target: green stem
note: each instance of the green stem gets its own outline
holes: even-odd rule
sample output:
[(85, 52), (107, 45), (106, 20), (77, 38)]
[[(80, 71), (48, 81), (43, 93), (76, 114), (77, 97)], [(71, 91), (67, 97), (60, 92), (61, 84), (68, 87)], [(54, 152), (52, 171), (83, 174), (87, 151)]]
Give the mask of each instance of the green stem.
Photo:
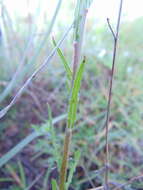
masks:
[[(73, 65), (73, 81), (74, 79), (76, 74), (77, 68), (79, 64), (81, 56), (81, 53), (83, 41), (84, 31), (86, 18), (88, 10), (85, 8), (83, 8), (80, 13), (81, 15), (78, 16), (82, 18), (75, 18), (78, 19), (74, 22), (76, 23), (75, 26), (75, 35), (74, 50)], [(77, 25), (76, 21), (77, 23), (80, 19), (80, 23), (79, 21), (78, 25)]]
[[(80, 62), (82, 46), (83, 42), (84, 31), (86, 18), (88, 10), (87, 4), (86, 1), (78, 0), (77, 1), (77, 5), (75, 13), (74, 32), (74, 43), (73, 62), (73, 68), (72, 73), (73, 73), (72, 77), (71, 86), (71, 93), (73, 88), (73, 87), (77, 70)], [(69, 155), (71, 139), (72, 135), (72, 131), (71, 126), (69, 126), (67, 125), (65, 137), (64, 144), (63, 158), (61, 167), (60, 174), (59, 190), (66, 190), (65, 183), (66, 183), (66, 179)], [(70, 105), (70, 100), (69, 103)], [(73, 124), (74, 126), (74, 123)]]
[(69, 154), (70, 146), (72, 135), (72, 130), (70, 129), (69, 131), (69, 128), (66, 132), (65, 136), (64, 147), (63, 157), (60, 173), (60, 179), (59, 190), (65, 190), (65, 185), (67, 170), (68, 164)]

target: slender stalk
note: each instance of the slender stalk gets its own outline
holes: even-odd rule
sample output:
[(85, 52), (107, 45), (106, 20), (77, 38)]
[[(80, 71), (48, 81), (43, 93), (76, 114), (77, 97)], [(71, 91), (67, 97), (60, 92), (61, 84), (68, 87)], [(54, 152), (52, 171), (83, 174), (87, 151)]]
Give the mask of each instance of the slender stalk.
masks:
[[(77, 69), (78, 66), (80, 61), (81, 55), (81, 50), (83, 41), (84, 31), (86, 18), (88, 10), (85, 8), (82, 9), (84, 10), (81, 10), (80, 14), (82, 15), (79, 26), (77, 26), (77, 28), (75, 30), (75, 35), (74, 50), (73, 66), (73, 80), (74, 80)], [(76, 23), (75, 26), (76, 28)]]
[(107, 111), (105, 124), (106, 128), (105, 136), (106, 142), (106, 152), (105, 163), (106, 167), (105, 176), (105, 189), (107, 190), (110, 188), (108, 187), (109, 175), (109, 145), (108, 139), (109, 133), (109, 122), (110, 112), (111, 104), (112, 94), (112, 90), (114, 75), (115, 66), (117, 50), (117, 47), (119, 35), (119, 30), (121, 17), (122, 9), (123, 0), (120, 1), (120, 6), (118, 16), (117, 24), (116, 29), (116, 33), (115, 33), (110, 24), (109, 19), (107, 19), (108, 24), (109, 28), (110, 29), (113, 36), (114, 41), (113, 52), (112, 66), (110, 82), (109, 83), (109, 91), (108, 98)]
[[(75, 18), (75, 30), (74, 43), (73, 48), (74, 46), (73, 57), (73, 74), (71, 84), (71, 93), (72, 91), (74, 82), (78, 66), (80, 62), (81, 56), (81, 52), (83, 39), (85, 24), (87, 12), (87, 7), (86, 3), (80, 0), (77, 0), (77, 6), (76, 8), (77, 12)], [(65, 190), (66, 188), (65, 186), (66, 178), (68, 163), (70, 147), (72, 135), (72, 129), (70, 125), (69, 127), (67, 123), (64, 145), (63, 158), (60, 173), (59, 189), (61, 190)]]
[(67, 171), (68, 163), (69, 154), (70, 146), (72, 135), (72, 129), (69, 130), (69, 128), (66, 132), (65, 136), (64, 145), (63, 157), (60, 173), (60, 182), (59, 189), (61, 190), (65, 190), (65, 184)]

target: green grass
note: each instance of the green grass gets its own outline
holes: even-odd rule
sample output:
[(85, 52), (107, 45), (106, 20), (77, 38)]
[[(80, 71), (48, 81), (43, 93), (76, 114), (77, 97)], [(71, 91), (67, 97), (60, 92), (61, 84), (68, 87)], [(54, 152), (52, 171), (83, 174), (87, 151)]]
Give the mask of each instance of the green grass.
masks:
[[(46, 190), (49, 181), (52, 185), (52, 190), (58, 190), (59, 181), (57, 177), (48, 180), (54, 167), (60, 172), (65, 127), (67, 123), (72, 129), (72, 136), (71, 145), (69, 153), (68, 176), (67, 181), (63, 183), (66, 188), (71, 187), (78, 190), (91, 188), (92, 184), (99, 186), (103, 184), (105, 149), (104, 125), (107, 102), (107, 81), (110, 77), (110, 73), (112, 53), (112, 42), (111, 35), (108, 31), (107, 26), (101, 25), (94, 26), (93, 22), (89, 26), (87, 20), (87, 28), (85, 32), (85, 42), (82, 54), (86, 55), (86, 66), (82, 83), (81, 82), (84, 66), (83, 62), (78, 66), (72, 88), (70, 84), (72, 80), (73, 73), (72, 68), (72, 48), (73, 37), (69, 36), (61, 48), (56, 50), (58, 54), (48, 66), (48, 69), (41, 74), (33, 83), (36, 83), (41, 76), (47, 82), (47, 86), (43, 87), (41, 82), (38, 88), (42, 87), (41, 96), (51, 96), (49, 103), (50, 107), (45, 110), (45, 115), (44, 120), (40, 111), (39, 114), (41, 116), (43, 124), (37, 124), (33, 125), (22, 120), (16, 108), (24, 105), (19, 103), (8, 113), (7, 117), (1, 120), (1, 128), (0, 132), (2, 145), (8, 141), (7, 132), (15, 122), (18, 126), (18, 139), (25, 136), (15, 147), (10, 149), (7, 154), (0, 158), (0, 166), (2, 166), (0, 176), (0, 186), (4, 190), (3, 184), (10, 184), (8, 188), (11, 190), (22, 189), (19, 185), (15, 184), (15, 180), (11, 176), (11, 171), (6, 170), (4, 166), (7, 162), (19, 177), (24, 187), (28, 189), (32, 186), (36, 189)], [(140, 36), (142, 19), (138, 19), (135, 21), (121, 24), (120, 42), (115, 75), (113, 91), (110, 121), (109, 127), (110, 131), (109, 139), (110, 159), (112, 166), (110, 173), (110, 181), (122, 184), (128, 182), (130, 178), (141, 175), (142, 169), (142, 135), (143, 131), (142, 127), (143, 87), (142, 83), (143, 79), (142, 70), (142, 37)], [(1, 52), (0, 88), (1, 92), (0, 99), (2, 101), (1, 108), (5, 106), (14, 95), (17, 89), (30, 74), (32, 70), (38, 67), (53, 46), (52, 41), (50, 45), (47, 44), (52, 29), (55, 21), (57, 12), (55, 12), (52, 22), (48, 24), (45, 37), (35, 39), (27, 33), (25, 35), (23, 25), (20, 33), (19, 40), (11, 37), (18, 33), (10, 27), (12, 21), (8, 20), (9, 14), (5, 13), (7, 18), (6, 29), (6, 38), (9, 39), (9, 44), (13, 49), (10, 56), (8, 48), (6, 53)], [(36, 169), (48, 167), (41, 178), (42, 183), (38, 184), (38, 179), (30, 179), (26, 172), (26, 168), (23, 164), (21, 160), (17, 163), (17, 153), (22, 152), (24, 147), (32, 147), (33, 154), (28, 157), (38, 165)], [(26, 56), (22, 70), (12, 83), (11, 79), (20, 61), (26, 52), (27, 42), (27, 37), (33, 44), (32, 52)], [(125, 190), (142, 188), (142, 181), (138, 180), (126, 186)], [(61, 29), (53, 41), (55, 47), (57, 40), (61, 35)], [(80, 27), (75, 33), (74, 38), (79, 36), (78, 31), (81, 35)], [(67, 122), (63, 116), (61, 115), (67, 111)], [(99, 56), (100, 52), (105, 49), (105, 55)], [(26, 130), (21, 130), (22, 125), (27, 125)], [(11, 85), (6, 87), (1, 82), (9, 83)], [(61, 1), (58, 1), (57, 10), (60, 8)], [(39, 111), (37, 107), (33, 107), (33, 112)], [(60, 27), (64, 30), (64, 24), (60, 23)], [(20, 48), (16, 47), (15, 43), (19, 44)], [(74, 27), (81, 25), (77, 22)], [(35, 25), (32, 34), (36, 31)], [(43, 91), (47, 91), (47, 94), (42, 94)], [(57, 117), (56, 124), (52, 125)], [(59, 86), (63, 79), (63, 85)], [(18, 43), (22, 40), (22, 44)], [(28, 94), (26, 90), (24, 94)], [(82, 40), (78, 37), (77, 40)], [(66, 84), (68, 82), (68, 89)], [(79, 91), (81, 85), (81, 90)]]

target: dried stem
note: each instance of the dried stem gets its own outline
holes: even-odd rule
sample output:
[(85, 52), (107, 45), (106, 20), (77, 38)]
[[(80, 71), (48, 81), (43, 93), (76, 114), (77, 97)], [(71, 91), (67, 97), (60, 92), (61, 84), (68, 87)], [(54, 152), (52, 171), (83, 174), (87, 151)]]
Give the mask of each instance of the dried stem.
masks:
[(116, 56), (117, 51), (117, 47), (119, 35), (120, 20), (121, 18), (122, 8), (123, 0), (121, 0), (120, 3), (120, 5), (118, 17), (116, 29), (116, 33), (114, 33), (114, 31), (111, 26), (108, 18), (107, 21), (109, 28), (110, 29), (113, 36), (114, 40), (113, 55), (112, 64), (111, 76), (109, 84), (109, 91), (108, 98), (107, 111), (105, 124), (106, 128), (106, 132), (105, 136), (106, 140), (106, 154), (105, 163), (106, 167), (105, 176), (105, 189), (108, 190), (109, 188), (108, 189), (109, 173), (109, 146), (108, 141), (109, 129), (108, 125), (109, 126), (110, 109), (111, 105), (112, 91), (113, 82), (115, 66)]
[(111, 26), (109, 18), (107, 18), (107, 22), (110, 30), (114, 38), (115, 39), (116, 39), (116, 35), (114, 31), (113, 30), (112, 26)]
[(65, 39), (69, 32), (73, 26), (73, 24), (72, 24), (65, 33), (62, 38), (57, 44), (57, 45), (52, 51), (48, 57), (46, 59), (33, 73), (27, 80), (17, 93), (10, 103), (5, 108), (0, 111), (0, 120), (3, 116), (4, 118), (4, 116), (12, 106), (16, 103), (18, 98), (22, 95), (23, 92), (28, 86), (33, 79), (34, 78), (44, 69), (51, 60), (51, 59), (55, 54), (57, 50), (62, 43)]

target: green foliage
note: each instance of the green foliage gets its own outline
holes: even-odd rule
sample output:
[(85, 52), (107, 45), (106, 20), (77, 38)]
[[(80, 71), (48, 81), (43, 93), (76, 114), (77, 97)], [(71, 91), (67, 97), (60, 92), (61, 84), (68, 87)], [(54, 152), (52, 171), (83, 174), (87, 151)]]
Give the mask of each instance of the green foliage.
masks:
[(19, 170), (21, 182), (22, 182), (24, 188), (26, 188), (26, 177), (25, 173), (24, 168), (20, 160), (19, 159), (18, 164)]
[(58, 188), (57, 183), (55, 179), (52, 179), (52, 190), (58, 190)]
[[(107, 102), (108, 82), (110, 75), (113, 42), (112, 37), (106, 26), (95, 23), (96, 27), (94, 29), (94, 24), (91, 20), (87, 26), (86, 41), (86, 45), (84, 49), (84, 53), (88, 58), (87, 72), (85, 74), (83, 87), (81, 91), (80, 105), (79, 108), (80, 112), (77, 114), (78, 97), (85, 64), (83, 61), (78, 69), (70, 96), (68, 114), (67, 112), (68, 122), (68, 127), (73, 129), (74, 137), (72, 140), (71, 158), (73, 156), (72, 160), (69, 161), (69, 173), (66, 184), (67, 190), (71, 183), (75, 189), (82, 189), (83, 185), (89, 180), (97, 179), (98, 184), (102, 183), (103, 174), (95, 171), (103, 167), (104, 161), (104, 149), (105, 145), (104, 130), (104, 122)], [(110, 122), (110, 134), (109, 138), (110, 146), (110, 159), (114, 170), (110, 174), (112, 181), (116, 181), (122, 183), (127, 182), (129, 178), (136, 176), (142, 172), (142, 135), (143, 131), (142, 127), (143, 87), (142, 82), (143, 80), (142, 69), (143, 71), (142, 58), (142, 29), (143, 19), (141, 18), (131, 22), (122, 23), (120, 35), (120, 42), (116, 67), (116, 72), (114, 80), (114, 85), (112, 101), (112, 106)], [(26, 53), (26, 49), (28, 49), (27, 38), (30, 39), (29, 32), (25, 33), (25, 29), (22, 29), (20, 36), (17, 34), (16, 30), (12, 31), (10, 23), (7, 23), (6, 34), (5, 34), (11, 48), (12, 52), (8, 49), (4, 52), (4, 47), (1, 46), (1, 54), (0, 58), (1, 64), (0, 77), (0, 89), (2, 93), (0, 97), (0, 101), (4, 100), (9, 95), (14, 96), (11, 93), (16, 87), (22, 83), (24, 76), (28, 76), (28, 73), (42, 61), (50, 47), (47, 44), (48, 37), (56, 20), (61, 1), (58, 1), (58, 6), (52, 21), (48, 26), (45, 37), (35, 37), (31, 39), (32, 48), (32, 52)], [(43, 189), (45, 190), (52, 168), (56, 166), (59, 170), (61, 163), (61, 154), (63, 134), (63, 129), (65, 126), (65, 122), (55, 126), (53, 124), (66, 118), (66, 114), (56, 118), (52, 118), (51, 108), (53, 110), (53, 116), (57, 115), (57, 111), (54, 107), (54, 100), (61, 113), (61, 107), (67, 104), (64, 90), (68, 90), (63, 85), (58, 92), (55, 99), (50, 102), (51, 107), (48, 108), (48, 115), (49, 119), (38, 125), (32, 125), (34, 132), (27, 136), (6, 154), (0, 158), (0, 167), (2, 167), (7, 163), (35, 139), (35, 143), (31, 145), (34, 150), (34, 156), (31, 158), (42, 167), (46, 164), (49, 166), (47, 173), (43, 177)], [(62, 50), (58, 48), (57, 52), (61, 60), (64, 67), (63, 69), (56, 59), (49, 65), (48, 74), (41, 73), (47, 79), (48, 86), (51, 85), (51, 90), (47, 90), (49, 94), (54, 96), (53, 89), (57, 88), (62, 75), (65, 68), (66, 73), (69, 83), (72, 81), (72, 72), (68, 62), (64, 55), (71, 57), (71, 48), (66, 43), (66, 49), (64, 45)], [(82, 1), (83, 7), (78, 0), (75, 15), (75, 39), (79, 39), (82, 28), (80, 24), (81, 14), (81, 9), (86, 8), (90, 5), (91, 1)], [(6, 134), (7, 128), (13, 124), (18, 113), (14, 107), (6, 119), (1, 121), (0, 128), (2, 139), (7, 138)], [(80, 179), (74, 174), (80, 156), (79, 151), (75, 152), (74, 157), (72, 151), (78, 149), (82, 155), (80, 159), (80, 164), (85, 170), (88, 175)], [(12, 80), (8, 86), (4, 90), (5, 81), (7, 85), (20, 61), (24, 55), (21, 57), (23, 51), (27, 54), (24, 60), (24, 64), (21, 69), (16, 78)], [(26, 179), (25, 168), (19, 160), (17, 170), (21, 180), (26, 189)], [(0, 182), (10, 182), (14, 184), (10, 188), (14, 190), (19, 189), (12, 178), (1, 176)], [(126, 187), (126, 189), (134, 189), (142, 187), (142, 182), (135, 182)], [(53, 190), (58, 189), (57, 183), (54, 179), (51, 181)], [(63, 29), (63, 23), (61, 23), (58, 36)], [(34, 25), (31, 33), (35, 34), (36, 28)], [(49, 155), (48, 159), (44, 159), (41, 155)], [(74, 127), (76, 116), (78, 119), (76, 125), (78, 127)], [(16, 33), (18, 38), (12, 38)], [(53, 39), (54, 46), (56, 46), (55, 40)], [(19, 135), (21, 135), (21, 129), (19, 129)], [(15, 44), (20, 44), (18, 48)], [(54, 80), (54, 85), (50, 82)], [(91, 168), (95, 168), (93, 172)]]
[(60, 147), (58, 146), (57, 139), (53, 123), (52, 120), (53, 122), (51, 110), (49, 105), (48, 104), (48, 109), (49, 121), (50, 131), (49, 131), (51, 136), (50, 140), (51, 138), (51, 143), (53, 147), (52, 153), (55, 160), (56, 161), (58, 170), (60, 170), (61, 162), (61, 156), (59, 150)]
[(78, 149), (77, 152), (76, 150), (73, 158), (73, 162), (71, 163), (70, 164), (70, 169), (68, 178), (66, 184), (66, 189), (68, 189), (70, 185), (71, 183), (72, 185), (72, 179), (77, 166), (80, 158), (80, 152)]
[[(43, 127), (39, 128), (41, 129), (34, 127), (36, 130), (28, 136), (26, 137), (19, 143), (7, 153), (3, 156), (0, 159), (0, 167), (1, 167), (5, 164), (11, 159), (26, 146), (32, 141), (37, 138), (37, 137), (42, 136), (48, 133), (49, 129), (51, 126), (48, 125), (47, 127), (47, 122), (45, 126), (44, 124)], [(60, 116), (54, 119), (53, 120), (52, 122), (53, 124), (56, 123), (62, 119), (64, 119), (66, 115), (61, 115), (63, 116)]]
[[(59, 47), (57, 50), (58, 54), (61, 59), (66, 71), (67, 77), (69, 81), (70, 83), (72, 79), (72, 72), (67, 61), (65, 57)], [(52, 40), (55, 47), (56, 45), (56, 43), (53, 37)]]
[(85, 64), (85, 60), (84, 59), (80, 66), (77, 72), (76, 77), (74, 81), (73, 88), (72, 87), (71, 97), (69, 101), (68, 119), (68, 125), (67, 123), (68, 128), (72, 128), (74, 127), (74, 123), (76, 119), (77, 108), (78, 102), (78, 95), (80, 88), (82, 77), (84, 69)]

